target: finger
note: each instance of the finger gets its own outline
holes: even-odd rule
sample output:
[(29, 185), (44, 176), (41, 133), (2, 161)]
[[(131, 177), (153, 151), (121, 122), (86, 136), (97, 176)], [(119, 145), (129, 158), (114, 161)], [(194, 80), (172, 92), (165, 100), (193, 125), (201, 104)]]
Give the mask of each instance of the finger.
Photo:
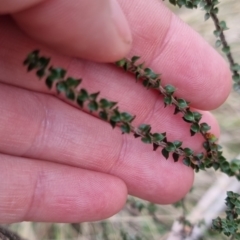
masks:
[(89, 0), (74, 0), (70, 1), (60, 0), (47, 0), (33, 7), (14, 14), (13, 17), (17, 23), (28, 35), (62, 53), (77, 57), (103, 62), (111, 62), (123, 57), (129, 52), (131, 45), (132, 39), (129, 27), (126, 19), (117, 1), (115, 0), (105, 0), (101, 1)]
[(0, 154), (1, 171), (0, 178), (0, 213), (0, 223), (9, 223), (25, 221), (58, 222), (77, 222), (101, 220), (108, 217), (120, 211), (126, 201), (127, 192), (125, 184), (119, 179), (113, 176), (72, 167), (30, 159), (15, 157)]
[(1, 0), (0, 5), (0, 14), (7, 14), (17, 12), (26, 9), (43, 1), (45, 0), (23, 0), (19, 1), (11, 0)]
[[(161, 73), (163, 84), (169, 83), (177, 87), (176, 95), (189, 101), (193, 107), (205, 110), (213, 109), (221, 104), (226, 98), (229, 93), (230, 87), (230, 72), (224, 60), (197, 34), (186, 25), (179, 20), (167, 9), (159, 3), (151, 0), (151, 4), (141, 1), (137, 1), (139, 11), (132, 11), (131, 15), (127, 14), (131, 8), (130, 2), (124, 2), (123, 8), (128, 16), (128, 20), (130, 24), (134, 29), (133, 34), (134, 42), (132, 54), (142, 56), (142, 60), (146, 62), (146, 66), (152, 67), (157, 73)], [(54, 61), (56, 65), (68, 66), (72, 70), (74, 68), (75, 72), (71, 71), (70, 74), (82, 77), (87, 80), (91, 80), (91, 85), (98, 84), (101, 86), (108, 84), (114, 85), (116, 89), (122, 89), (125, 94), (125, 79), (133, 81), (133, 78), (112, 68), (112, 70), (107, 66), (90, 64), (92, 67), (80, 60), (73, 60), (61, 58), (59, 61)], [(35, 43), (25, 38), (7, 21), (1, 23), (2, 35), (4, 36), (5, 50), (1, 50), (0, 55), (4, 57), (3, 65), (15, 66), (16, 69), (21, 68), (22, 55), (37, 47)], [(18, 77), (16, 72), (9, 73), (6, 81), (12, 81), (16, 84)], [(142, 10), (142, 17), (141, 19), (136, 16)], [(23, 80), (20, 84), (27, 85)], [(16, 43), (21, 43), (21, 49)], [(51, 52), (50, 56), (54, 57), (55, 55)], [(20, 55), (15, 54), (16, 49)], [(97, 74), (95, 71), (96, 67), (98, 70)], [(151, 12), (151, 17), (147, 14)], [(208, 60), (204, 57), (208, 55)], [(14, 60), (12, 57), (13, 52), (14, 54)], [(35, 89), (39, 88), (35, 85)], [(109, 91), (114, 93), (117, 91)]]
[[(215, 108), (222, 104), (226, 99), (230, 92), (231, 86), (231, 74), (228, 65), (220, 56), (199, 34), (194, 31), (166, 8), (161, 1), (151, 1), (151, 4), (143, 0), (141, 1), (136, 0), (132, 1), (119, 1), (126, 13), (134, 4), (138, 4), (138, 11), (131, 11), (131, 14), (127, 14), (130, 26), (138, 26), (133, 33), (134, 47), (128, 56), (136, 55), (142, 56), (142, 60), (155, 71), (162, 74), (162, 84), (171, 84), (177, 87), (177, 96), (185, 98), (186, 96), (193, 106), (205, 110), (210, 110)], [(139, 14), (141, 14), (141, 18), (138, 18)]]
[[(45, 160), (71, 165), (91, 170), (113, 174), (123, 180), (127, 185), (129, 194), (131, 194), (158, 203), (171, 203), (178, 200), (184, 196), (192, 185), (193, 178), (193, 174), (191, 169), (184, 166), (181, 162), (174, 163), (170, 157), (168, 161), (166, 161), (159, 150), (153, 153), (151, 145), (145, 145), (138, 140), (129, 135), (121, 135), (118, 129), (112, 130), (109, 124), (98, 119), (73, 107), (67, 105), (51, 96), (34, 93), (18, 88), (2, 85), (0, 89), (0, 97), (2, 117), (0, 119), (0, 150), (3, 153)], [(159, 100), (146, 122), (151, 123), (153, 132), (167, 132), (169, 141), (176, 140), (181, 140), (184, 142), (183, 147), (190, 147), (197, 151), (202, 151), (202, 144), (203, 140), (199, 135), (195, 137), (190, 137), (189, 125), (181, 120), (181, 116), (171, 117), (170, 112), (163, 112), (159, 114), (162, 110), (162, 106)], [(208, 114), (204, 114), (204, 120), (214, 127), (212, 130), (217, 136), (218, 132), (217, 125), (212, 116)], [(175, 183), (182, 182), (181, 187)], [(162, 194), (155, 194), (159, 191)]]

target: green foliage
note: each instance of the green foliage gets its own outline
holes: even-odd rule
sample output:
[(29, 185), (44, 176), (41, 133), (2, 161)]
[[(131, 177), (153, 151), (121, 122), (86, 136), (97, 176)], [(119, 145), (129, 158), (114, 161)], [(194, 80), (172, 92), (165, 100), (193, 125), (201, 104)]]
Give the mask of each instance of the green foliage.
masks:
[(225, 199), (227, 208), (225, 212), (226, 214), (226, 218), (221, 218), (219, 217), (215, 219), (213, 219), (212, 224), (212, 228), (217, 231), (223, 233), (227, 236), (232, 236), (232, 239), (240, 239), (240, 231), (239, 233), (240, 220), (239, 216), (240, 212), (240, 195), (236, 193), (230, 191), (228, 192), (227, 193), (227, 198)]
[[(225, 166), (229, 163), (227, 161), (223, 156), (221, 150), (221, 146), (217, 144), (217, 138), (210, 132), (211, 128), (207, 123), (201, 122), (202, 114), (191, 110), (189, 106), (190, 103), (187, 100), (178, 98), (174, 95), (176, 88), (171, 85), (165, 85), (164, 88), (161, 84), (160, 74), (157, 74), (149, 68), (145, 68), (143, 64), (136, 63), (126, 58), (120, 61), (121, 63), (120, 67), (133, 74), (138, 81), (141, 80), (147, 84), (142, 84), (148, 88), (154, 88), (160, 92), (164, 97), (164, 103), (165, 107), (172, 105), (176, 106), (173, 114), (182, 113), (184, 121), (190, 124), (189, 130), (192, 137), (196, 134), (201, 134), (204, 139), (203, 146), (206, 151), (205, 153), (196, 153), (189, 148), (182, 149), (181, 146), (175, 145), (167, 140), (166, 137), (158, 136), (161, 140), (157, 142), (156, 136), (150, 132), (151, 126), (146, 124), (139, 127), (134, 136), (137, 137), (141, 136), (142, 142), (150, 144), (153, 144), (153, 150), (156, 151), (159, 147), (163, 147), (161, 152), (165, 159), (169, 158), (171, 154), (174, 161), (178, 161), (182, 155), (184, 164), (191, 167), (196, 170), (196, 172), (210, 168), (224, 172), (229, 176), (236, 176), (239, 180), (239, 173), (235, 172)], [(137, 56), (137, 62), (141, 59)], [(238, 68), (237, 64), (234, 68)], [(144, 133), (144, 137), (140, 135)], [(119, 66), (118, 62), (116, 66)]]
[(220, 21), (217, 16), (218, 12), (218, 8), (215, 6), (219, 4), (219, 0), (169, 0), (170, 4), (176, 5), (180, 7), (184, 6), (188, 8), (196, 8), (200, 7), (206, 12), (204, 16), (205, 21), (211, 18), (213, 21), (215, 26), (215, 30), (213, 32), (217, 39), (215, 44), (216, 48), (222, 46), (222, 52), (225, 53), (228, 60), (233, 73), (232, 78), (235, 83), (233, 85), (234, 90), (235, 90), (240, 93), (240, 76), (239, 71), (240, 71), (239, 67), (234, 67), (239, 65), (237, 64), (233, 59), (230, 47), (227, 42), (225, 37), (224, 32), (225, 31), (229, 29), (225, 21)]
[[(155, 152), (159, 146), (162, 148), (162, 154), (167, 160), (171, 154), (174, 161), (178, 161), (182, 155), (184, 164), (191, 167), (197, 171), (212, 167), (216, 170), (218, 169), (230, 176), (235, 176), (240, 180), (240, 165), (234, 162), (230, 165), (222, 155), (221, 146), (216, 143), (217, 139), (213, 134), (208, 131), (212, 128), (206, 123), (200, 123), (202, 115), (200, 113), (191, 111), (189, 107), (189, 102), (184, 99), (175, 97), (173, 93), (177, 90), (171, 85), (161, 86), (160, 74), (157, 74), (149, 68), (144, 68), (143, 64), (134, 65), (141, 58), (137, 57), (132, 57), (133, 61), (126, 59), (121, 60), (116, 64), (135, 75), (142, 76), (137, 79), (148, 81), (150, 87), (156, 88), (164, 97), (164, 102), (166, 106), (171, 104), (175, 106), (175, 111), (182, 113), (184, 122), (190, 123), (190, 135), (201, 134), (204, 138), (203, 146), (206, 151), (205, 153), (196, 153), (186, 146), (183, 150), (181, 141), (175, 141), (171, 142), (167, 141), (166, 133), (152, 133), (150, 124), (141, 124), (138, 128), (131, 124), (136, 117), (126, 112), (120, 112), (116, 102), (110, 101), (104, 98), (98, 99), (100, 92), (90, 93), (85, 89), (77, 89), (83, 80), (70, 77), (65, 79), (66, 71), (61, 68), (48, 67), (50, 60), (51, 59), (39, 56), (39, 51), (33, 51), (23, 63), (28, 66), (28, 71), (36, 69), (36, 73), (39, 78), (45, 77), (45, 83), (50, 89), (55, 86), (58, 94), (65, 94), (66, 98), (71, 101), (75, 101), (81, 108), (85, 108), (92, 113), (96, 113), (101, 119), (109, 122), (113, 128), (120, 127), (121, 132), (126, 134), (133, 133), (135, 137), (140, 137), (142, 142), (148, 144), (152, 144)], [(39, 70), (41, 70), (41, 76), (39, 76)], [(237, 69), (238, 65), (233, 66)]]

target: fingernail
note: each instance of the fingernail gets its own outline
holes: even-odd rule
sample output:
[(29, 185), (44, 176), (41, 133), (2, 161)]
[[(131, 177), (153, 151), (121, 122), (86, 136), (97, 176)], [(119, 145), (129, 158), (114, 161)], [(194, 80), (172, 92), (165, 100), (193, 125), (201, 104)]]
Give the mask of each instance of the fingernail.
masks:
[(129, 25), (123, 12), (120, 6), (117, 1), (118, 0), (110, 0), (112, 15), (112, 19), (116, 28), (117, 31), (120, 37), (124, 42), (125, 44), (130, 45), (132, 42), (132, 37)]

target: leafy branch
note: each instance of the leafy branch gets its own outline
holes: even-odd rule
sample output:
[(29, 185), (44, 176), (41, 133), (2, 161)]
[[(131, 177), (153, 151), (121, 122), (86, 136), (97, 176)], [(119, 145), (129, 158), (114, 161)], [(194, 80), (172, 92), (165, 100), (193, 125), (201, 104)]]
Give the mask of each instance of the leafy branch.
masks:
[(212, 229), (216, 230), (216, 231), (224, 233), (227, 236), (232, 236), (231, 240), (232, 239), (240, 239), (240, 234), (239, 230), (240, 220), (239, 216), (240, 214), (240, 195), (236, 193), (229, 191), (227, 194), (226, 203), (225, 203), (227, 207), (226, 212), (226, 218), (221, 218), (219, 217), (215, 219), (213, 219), (212, 224)]
[(184, 163), (197, 171), (212, 167), (216, 170), (220, 169), (221, 171), (225, 173), (229, 176), (236, 176), (239, 181), (240, 179), (240, 160), (234, 159), (230, 164), (223, 155), (222, 150), (221, 152), (222, 147), (217, 143), (217, 139), (215, 135), (208, 131), (212, 128), (206, 123), (200, 123), (202, 116), (203, 115), (195, 111), (191, 111), (190, 104), (187, 100), (174, 96), (176, 89), (174, 86), (170, 85), (162, 86), (161, 81), (160, 74), (155, 73), (151, 68), (145, 68), (143, 63), (137, 64), (139, 57), (135, 56), (130, 59), (125, 58), (121, 60), (116, 63), (117, 66), (122, 68), (126, 71), (134, 74), (137, 81), (142, 80), (143, 85), (148, 89), (154, 89), (159, 90), (160, 94), (164, 96), (164, 101), (165, 107), (172, 105), (175, 106), (174, 114), (182, 113), (184, 121), (190, 123), (190, 133), (192, 137), (197, 133), (201, 134), (205, 140), (202, 145), (207, 153), (200, 153), (193, 156), (190, 154), (184, 159)]
[(183, 99), (180, 99), (174, 96), (175, 89), (172, 85), (161, 86), (160, 81), (159, 74), (155, 74), (150, 68), (144, 68), (143, 64), (135, 65), (139, 57), (134, 57), (130, 60), (124, 59), (116, 63), (118, 66), (122, 67), (127, 71), (134, 73), (137, 79), (142, 79), (144, 85), (148, 88), (157, 88), (164, 97), (165, 106), (175, 105), (175, 115), (180, 111), (183, 115), (183, 121), (191, 123), (190, 132), (192, 136), (197, 133), (202, 134), (206, 141), (202, 144), (207, 153), (196, 153), (189, 147), (182, 148), (182, 142), (177, 140), (172, 142), (168, 141), (166, 133), (155, 133), (151, 132), (151, 126), (147, 124), (142, 124), (136, 128), (132, 123), (136, 117), (126, 112), (120, 112), (116, 102), (110, 101), (104, 98), (98, 99), (99, 92), (93, 93), (89, 93), (86, 89), (82, 88), (78, 90), (78, 86), (82, 83), (82, 79), (76, 79), (72, 77), (65, 77), (67, 73), (65, 69), (49, 66), (50, 58), (39, 56), (39, 51), (37, 50), (29, 54), (24, 63), (30, 71), (35, 69), (38, 77), (41, 78), (45, 77), (45, 83), (49, 89), (55, 87), (58, 94), (62, 93), (68, 99), (76, 102), (78, 106), (98, 115), (101, 119), (110, 123), (114, 129), (117, 125), (123, 134), (127, 134), (132, 133), (135, 138), (141, 138), (142, 142), (153, 145), (154, 152), (160, 147), (162, 148), (161, 153), (167, 160), (171, 154), (175, 162), (182, 158), (184, 164), (191, 167), (197, 171), (212, 167), (216, 170), (220, 170), (230, 176), (236, 176), (240, 181), (240, 161), (236, 159), (229, 163), (222, 155), (221, 146), (216, 143), (217, 139), (214, 135), (208, 132), (210, 126), (205, 123), (200, 123), (202, 115), (197, 112), (192, 112), (189, 107), (189, 102)]
[(90, 93), (85, 89), (77, 89), (83, 80), (70, 77), (65, 78), (67, 71), (61, 68), (56, 68), (49, 66), (50, 58), (39, 56), (39, 51), (37, 50), (29, 54), (23, 64), (27, 66), (28, 72), (35, 69), (38, 77), (41, 78), (45, 77), (45, 82), (48, 88), (51, 89), (55, 87), (58, 94), (63, 93), (68, 100), (75, 101), (79, 107), (86, 109), (92, 113), (97, 113), (101, 119), (110, 123), (113, 128), (118, 126), (123, 134), (133, 133), (135, 138), (141, 138), (142, 142), (153, 145), (153, 150), (156, 151), (158, 147), (162, 147), (162, 154), (167, 160), (171, 153), (175, 162), (179, 160), (180, 156), (183, 157), (183, 162), (187, 165), (195, 168), (197, 162), (201, 160), (203, 154), (194, 154), (194, 151), (189, 148), (182, 148), (182, 141), (175, 141), (171, 142), (167, 140), (166, 133), (151, 133), (151, 126), (147, 124), (142, 124), (136, 128), (132, 123), (135, 118), (136, 117), (126, 112), (120, 112), (116, 102), (110, 101), (104, 98), (98, 99), (99, 92), (94, 93)]
[(227, 59), (230, 65), (230, 68), (233, 74), (232, 77), (234, 84), (233, 86), (236, 91), (240, 92), (240, 65), (234, 61), (234, 59), (231, 52), (231, 49), (226, 39), (224, 32), (225, 31), (229, 29), (225, 21), (220, 21), (217, 16), (219, 9), (215, 6), (219, 4), (219, 0), (169, 0), (170, 3), (176, 6), (176, 5), (180, 7), (184, 6), (191, 9), (200, 7), (206, 12), (204, 18), (207, 21), (210, 17), (213, 21), (215, 26), (215, 30), (212, 33), (216, 36), (217, 40), (215, 44), (216, 47), (220, 47), (222, 44), (222, 52), (226, 54)]

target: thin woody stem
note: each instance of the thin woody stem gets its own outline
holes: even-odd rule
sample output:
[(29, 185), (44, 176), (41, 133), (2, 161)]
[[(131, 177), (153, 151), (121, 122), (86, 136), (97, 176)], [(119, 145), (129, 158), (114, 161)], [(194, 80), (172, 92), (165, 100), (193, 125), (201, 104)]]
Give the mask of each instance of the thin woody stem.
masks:
[[(220, 32), (220, 35), (219, 36), (223, 46), (227, 48), (229, 47), (228, 42), (227, 44), (226, 38), (222, 29), (220, 26), (220, 24), (219, 20), (217, 16), (214, 12), (210, 12), (209, 14), (213, 21), (215, 26), (216, 30)], [(235, 64), (235, 62), (232, 55), (231, 51), (228, 51), (230, 52), (226, 54), (228, 60), (230, 64), (230, 67), (233, 67)], [(212, 4), (212, 0), (205, 0), (207, 4), (211, 6)], [(233, 70), (234, 74), (238, 74), (238, 72)]]

